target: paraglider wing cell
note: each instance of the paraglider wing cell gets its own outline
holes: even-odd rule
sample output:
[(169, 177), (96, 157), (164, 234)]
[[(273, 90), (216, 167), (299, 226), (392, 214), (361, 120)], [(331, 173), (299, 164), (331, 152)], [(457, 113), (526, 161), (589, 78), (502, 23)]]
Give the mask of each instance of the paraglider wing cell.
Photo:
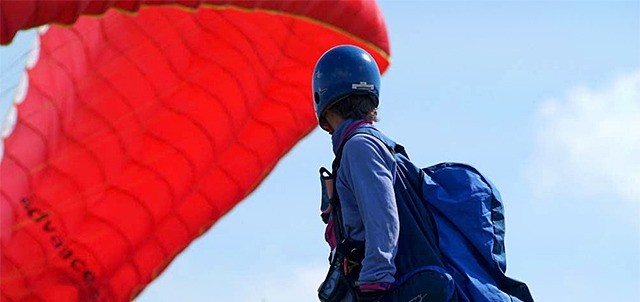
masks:
[(33, 1), (0, 1), (1, 43), (8, 44), (18, 30), (49, 24), (48, 29), (40, 31), (24, 85), (26, 92), (11, 105), (16, 119), (6, 119), (0, 175), (1, 300), (12, 301), (39, 299), (47, 301), (130, 301), (169, 264), (175, 256), (252, 191), (287, 151), (316, 125), (311, 98), (310, 76), (316, 59), (326, 50), (338, 44), (355, 44), (370, 51), (383, 71), (388, 67), (389, 48), (384, 21), (374, 1), (174, 1)]

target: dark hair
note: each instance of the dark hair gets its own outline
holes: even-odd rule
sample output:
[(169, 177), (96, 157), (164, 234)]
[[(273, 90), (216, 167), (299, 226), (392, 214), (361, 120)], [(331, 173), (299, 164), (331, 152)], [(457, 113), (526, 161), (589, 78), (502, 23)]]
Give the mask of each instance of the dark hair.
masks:
[(349, 96), (346, 98), (338, 101), (333, 104), (327, 109), (332, 111), (344, 119), (365, 119), (372, 122), (378, 121), (377, 114), (377, 101), (375, 96), (367, 94), (358, 94)]

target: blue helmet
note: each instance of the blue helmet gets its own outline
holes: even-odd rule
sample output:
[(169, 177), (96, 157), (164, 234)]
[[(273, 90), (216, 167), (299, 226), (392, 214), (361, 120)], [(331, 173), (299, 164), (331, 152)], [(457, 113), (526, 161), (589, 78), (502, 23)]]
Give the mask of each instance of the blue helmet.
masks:
[(335, 103), (353, 94), (369, 94), (374, 96), (376, 101), (376, 107), (378, 104), (380, 85), (380, 74), (378, 66), (372, 56), (364, 50), (358, 47), (350, 45), (342, 45), (333, 48), (324, 53), (317, 62), (314, 70), (312, 82), (314, 105), (317, 118), (320, 125), (323, 129), (326, 128), (326, 121), (323, 121), (323, 115), (326, 109)]

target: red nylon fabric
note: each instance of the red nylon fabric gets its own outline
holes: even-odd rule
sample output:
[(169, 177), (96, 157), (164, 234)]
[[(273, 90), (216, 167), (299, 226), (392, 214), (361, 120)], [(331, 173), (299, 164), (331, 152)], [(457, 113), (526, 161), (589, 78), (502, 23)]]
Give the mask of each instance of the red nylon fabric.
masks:
[(0, 44), (5, 45), (11, 41), (18, 30), (30, 28), (48, 23), (73, 24), (80, 15), (101, 15), (111, 8), (132, 12), (138, 11), (141, 7), (152, 6), (181, 6), (185, 8), (195, 9), (203, 7), (234, 7), (250, 10), (265, 10), (303, 16), (336, 27), (364, 40), (378, 48), (377, 50), (389, 55), (389, 43), (383, 17), (377, 5), (371, 0), (329, 0), (295, 1), (272, 0), (262, 1), (244, 1), (188, 0), (83, 0), (5, 0), (0, 3)]
[[(137, 12), (134, 16), (110, 9), (101, 17), (80, 17), (71, 27), (53, 26), (41, 37), (41, 49), (36, 66), (28, 70), (29, 82), (26, 97), (19, 105), (16, 129), (4, 140), (5, 149), (0, 168), (0, 292), (2, 301), (125, 301), (133, 299), (185, 247), (249, 194), (293, 145), (317, 125), (311, 101), (311, 74), (317, 57), (332, 46), (349, 43), (360, 46), (371, 52), (383, 71), (387, 68), (388, 43), (382, 17), (374, 2), (362, 1), (327, 2), (241, 1), (241, 5), (269, 7), (281, 11), (205, 6), (190, 11), (180, 7), (143, 5), (136, 1), (24, 2), (1, 1), (3, 41), (17, 29), (47, 22), (73, 22), (81, 12), (95, 14), (104, 11), (109, 4)], [(14, 16), (6, 8), (12, 5), (26, 15)], [(200, 3), (181, 1), (192, 8)], [(27, 5), (45, 5), (38, 10)], [(354, 8), (361, 8), (364, 13), (354, 13)], [(348, 23), (350, 28), (334, 29)]]

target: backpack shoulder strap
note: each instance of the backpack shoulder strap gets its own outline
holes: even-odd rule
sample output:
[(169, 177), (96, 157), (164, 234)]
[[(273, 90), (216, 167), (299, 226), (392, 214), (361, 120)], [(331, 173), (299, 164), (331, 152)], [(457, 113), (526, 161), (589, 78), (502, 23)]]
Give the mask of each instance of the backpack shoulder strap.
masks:
[(389, 150), (393, 154), (401, 154), (408, 158), (407, 154), (404, 147), (389, 138), (378, 130), (374, 128), (368, 127), (359, 127), (346, 134), (339, 147), (334, 160), (332, 166), (334, 173), (338, 170), (342, 156), (343, 150), (346, 143), (353, 137), (358, 134), (364, 134), (369, 135), (377, 139), (383, 143)]

